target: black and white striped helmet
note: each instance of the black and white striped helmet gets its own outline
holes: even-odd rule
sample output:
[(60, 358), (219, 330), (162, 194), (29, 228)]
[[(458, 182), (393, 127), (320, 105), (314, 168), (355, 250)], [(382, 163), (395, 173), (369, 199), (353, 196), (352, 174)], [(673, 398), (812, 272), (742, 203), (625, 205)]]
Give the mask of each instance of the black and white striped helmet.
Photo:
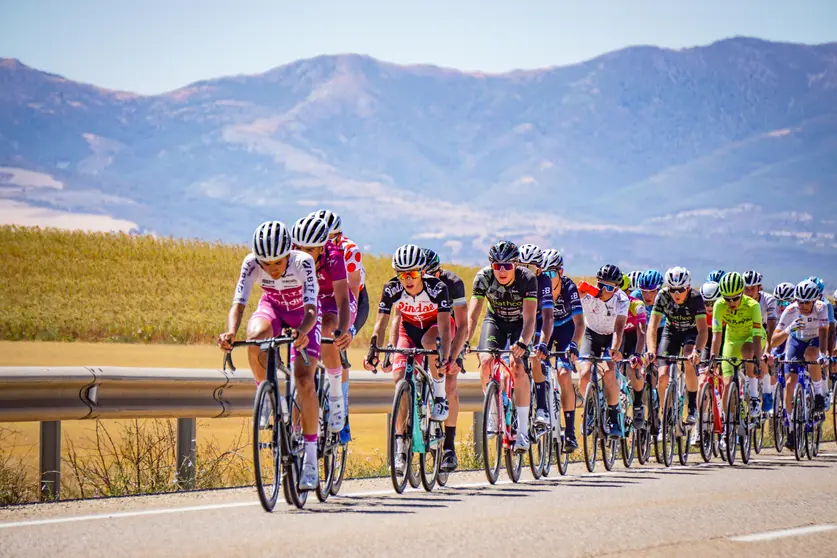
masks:
[(533, 244), (524, 244), (519, 247), (519, 263), (535, 265), (542, 268), (542, 262), (543, 251), (537, 246)]
[(318, 217), (326, 221), (329, 228), (329, 234), (333, 233), (342, 232), (342, 219), (338, 214), (326, 209), (322, 209), (312, 213), (311, 215)]
[(804, 302), (809, 302), (818, 300), (820, 296), (819, 289), (814, 281), (806, 280), (799, 283), (795, 288), (794, 297), (797, 301)]
[(292, 236), (293, 242), (296, 246), (306, 248), (314, 248), (324, 246), (328, 240), (329, 230), (328, 224), (325, 220), (313, 215), (309, 215), (298, 220), (294, 225), (292, 232)]
[(419, 270), (423, 268), (425, 263), (425, 256), (423, 250), (418, 246), (411, 244), (405, 244), (397, 249), (394, 254), (392, 260), (392, 266), (394, 270), (398, 272), (403, 271)]
[(721, 297), (720, 287), (719, 283), (714, 281), (710, 281), (703, 284), (700, 290), (700, 293), (704, 301), (709, 302), (714, 302)]
[(284, 223), (277, 221), (266, 221), (257, 227), (254, 233), (252, 243), (253, 252), (259, 261), (272, 261), (280, 259), (288, 255), (290, 252), (292, 244), (292, 240), (290, 232)]
[(645, 271), (639, 270), (638, 270), (627, 273), (630, 281), (630, 289), (639, 289), (640, 287), (639, 282)]
[(774, 296), (778, 301), (783, 302), (790, 302), (794, 299), (795, 287), (793, 283), (787, 282), (782, 282), (776, 286), (773, 292)]
[(763, 280), (762, 274), (761, 274), (754, 270), (749, 270), (744, 273), (743, 277), (746, 287), (751, 287), (761, 285)]
[(563, 267), (563, 258), (559, 251), (554, 249), (548, 249), (543, 251), (542, 258), (542, 269), (545, 271), (560, 271)]
[(686, 268), (677, 266), (669, 269), (666, 273), (664, 279), (665, 286), (676, 288), (688, 287), (690, 284), (690, 272)]

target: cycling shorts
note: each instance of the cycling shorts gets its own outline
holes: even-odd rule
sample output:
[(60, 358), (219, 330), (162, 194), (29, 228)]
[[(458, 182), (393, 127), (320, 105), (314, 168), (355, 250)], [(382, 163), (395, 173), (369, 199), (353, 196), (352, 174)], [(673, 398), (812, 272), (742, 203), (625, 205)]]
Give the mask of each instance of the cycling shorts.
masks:
[[(260, 298), (257, 308), (251, 316), (248, 323), (258, 319), (266, 320), (272, 325), (272, 336), (279, 336), (283, 328), (288, 327), (295, 329), (301, 325), (305, 313), (303, 307), (290, 311), (283, 307), (264, 293)], [(321, 325), (322, 327), (321, 315), (318, 311), (316, 325), (308, 334), (309, 343), (305, 350), (308, 356), (313, 359), (319, 359), (320, 355)], [(296, 348), (292, 348), (291, 356), (292, 360), (297, 356), (298, 352)]]
[(585, 330), (580, 350), (580, 356), (585, 356), (602, 357), (606, 351), (610, 350), (612, 343), (613, 333), (605, 335), (599, 334), (588, 327)]
[[(727, 358), (742, 358), (742, 348), (744, 344), (753, 342), (753, 338), (741, 340), (736, 340), (726, 339), (722, 348), (722, 357)], [(724, 378), (731, 378), (734, 373), (734, 368), (732, 364), (728, 362), (722, 362), (722, 370)]]
[(487, 314), (483, 322), (479, 344), (479, 348), (485, 350), (496, 349), (503, 350), (515, 343), (520, 339), (523, 327), (523, 319), (512, 322), (508, 322), (498, 319), (493, 314)]
[[(819, 347), (819, 338), (817, 337), (807, 341), (801, 340), (789, 335), (786, 347), (786, 360), (805, 360), (804, 353), (808, 347)], [(787, 374), (797, 374), (800, 366), (801, 365), (787, 364), (785, 369)]]
[[(553, 328), (552, 336), (549, 342), (549, 351), (566, 352), (573, 339), (575, 331), (575, 323), (571, 320), (563, 324)], [(558, 357), (557, 364), (566, 368), (570, 368), (569, 360), (565, 357)]]
[[(399, 330), (399, 336), (396, 345), (399, 348), (419, 348), (423, 347), (422, 340), (428, 332), (438, 327), (436, 323), (431, 325), (426, 328), (421, 328), (410, 323), (402, 320)], [(393, 372), (403, 372), (406, 368), (407, 357), (405, 355), (395, 354), (392, 360), (393, 368)], [(455, 334), (455, 324), (452, 316), (450, 317), (451, 327), (451, 339)], [(424, 355), (418, 355), (415, 360), (417, 364), (422, 365), (424, 361)]]
[(661, 342), (658, 348), (658, 354), (668, 356), (680, 356), (681, 350), (688, 345), (695, 345), (698, 334), (697, 328), (693, 328), (685, 331), (677, 331), (664, 327)]

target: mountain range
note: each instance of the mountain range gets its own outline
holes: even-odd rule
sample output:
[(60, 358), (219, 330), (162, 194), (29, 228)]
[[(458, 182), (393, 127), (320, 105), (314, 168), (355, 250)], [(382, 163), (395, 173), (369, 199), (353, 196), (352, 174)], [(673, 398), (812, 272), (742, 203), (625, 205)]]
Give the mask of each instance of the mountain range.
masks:
[(33, 69), (14, 59), (0, 59), (0, 216), (4, 222), (67, 223), (75, 219), (83, 225), (246, 243), (258, 222), (272, 218), (290, 222), (316, 208), (328, 207), (342, 214), (348, 235), (372, 253), (388, 253), (405, 241), (434, 247), (447, 258), (465, 263), (484, 262), (487, 246), (500, 237), (560, 248), (572, 273), (591, 274), (603, 262), (616, 262), (625, 269), (687, 265), (701, 278), (711, 268), (762, 269), (770, 283), (816, 274), (837, 277), (837, 43), (814, 45), (777, 43), (738, 37), (695, 48), (670, 50), (647, 46), (625, 48), (575, 65), (497, 74), (466, 73), (432, 66), (401, 66), (354, 54), (300, 60), (263, 73), (207, 79), (161, 95), (147, 96), (104, 89)]

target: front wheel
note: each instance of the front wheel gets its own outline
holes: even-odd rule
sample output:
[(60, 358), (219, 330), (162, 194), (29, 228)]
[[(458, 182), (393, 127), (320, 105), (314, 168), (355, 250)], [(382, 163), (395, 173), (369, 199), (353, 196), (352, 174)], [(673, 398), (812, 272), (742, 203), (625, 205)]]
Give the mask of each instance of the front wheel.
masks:
[(708, 380), (703, 386), (700, 393), (699, 404), (698, 425), (700, 452), (704, 462), (709, 462), (713, 456), (713, 437), (714, 439), (713, 423), (712, 384)]
[(750, 404), (751, 398), (746, 398), (740, 403), (741, 411), (741, 421), (743, 433), (740, 437), (741, 456), (743, 464), (748, 464), (750, 460), (751, 456), (753, 441), (755, 437), (755, 425), (750, 417)]
[(786, 433), (784, 421), (785, 408), (784, 405), (784, 387), (778, 382), (775, 389), (774, 404), (774, 408), (772, 418), (772, 428), (775, 448), (778, 453), (782, 453), (785, 447)]
[(589, 472), (593, 472), (595, 470), (597, 454), (597, 446), (600, 427), (599, 423), (600, 417), (600, 412), (594, 384), (590, 383), (586, 388), (583, 403), (582, 425), (580, 426), (583, 439), (583, 450), (586, 466)]
[(794, 434), (794, 448), (795, 458), (800, 462), (805, 454), (805, 420), (804, 413), (805, 399), (803, 390), (801, 385), (798, 382), (794, 390), (792, 416), (792, 426)]
[(726, 391), (728, 393), (726, 409), (726, 420), (724, 436), (726, 437), (726, 455), (729, 465), (734, 465), (736, 456), (738, 437), (738, 431), (741, 419), (738, 386), (734, 383), (730, 383)]
[(261, 504), (266, 511), (273, 511), (278, 498), (280, 479), (281, 448), (279, 441), (274, 385), (268, 381), (263, 381), (260, 385), (255, 398), (253, 426), (253, 450), (256, 487)]
[(331, 494), (336, 495), (339, 493), (344, 477), (348, 452), (347, 444), (340, 444), (334, 448), (335, 458), (334, 479), (331, 486)]
[[(513, 483), (519, 482), (523, 465), (524, 455), (523, 451), (519, 453), (514, 451), (514, 444), (510, 441), (509, 447), (504, 449), (505, 462), (507, 473)], [(517, 409), (514, 403), (514, 389), (508, 395), (508, 404), (510, 408), (511, 420), (510, 428), (513, 433), (518, 434), (517, 419)]]
[(677, 418), (674, 386), (671, 380), (665, 394), (662, 417), (662, 446), (663, 462), (666, 467), (671, 467), (673, 459), (674, 447), (676, 441), (676, 422)]
[[(405, 489), (410, 474), (412, 457), (413, 425), (412, 400), (412, 390), (409, 383), (403, 379), (398, 382), (395, 390), (388, 436), (388, 445), (389, 467), (391, 480), (396, 493), (401, 494)], [(403, 433), (398, 433), (397, 425), (402, 414), (404, 416)], [(399, 453), (403, 460), (398, 459)]]
[(503, 428), (504, 416), (502, 406), (500, 402), (499, 385), (493, 380), (488, 383), (484, 397), (481, 434), (482, 440), (482, 460), (487, 479), (490, 484), (495, 484), (498, 478), (501, 462), (501, 456), (503, 448)]

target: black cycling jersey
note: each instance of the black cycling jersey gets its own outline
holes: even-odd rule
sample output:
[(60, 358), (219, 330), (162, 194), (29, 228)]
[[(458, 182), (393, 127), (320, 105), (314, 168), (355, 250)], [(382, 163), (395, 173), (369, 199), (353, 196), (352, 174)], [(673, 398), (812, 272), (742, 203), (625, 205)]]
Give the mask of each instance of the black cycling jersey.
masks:
[(510, 285), (502, 285), (496, 280), (491, 266), (487, 266), (476, 275), (473, 285), (473, 297), (480, 299), (484, 298), (488, 300), (488, 315), (493, 316), (499, 321), (514, 322), (523, 320), (523, 304), (524, 300), (538, 301), (538, 287), (537, 280), (534, 274), (523, 266), (516, 266), (514, 279)]
[(652, 314), (660, 315), (665, 317), (667, 322), (665, 327), (671, 330), (678, 331), (686, 331), (696, 328), (698, 319), (705, 319), (706, 313), (702, 297), (698, 291), (694, 289), (690, 289), (688, 296), (683, 304), (676, 304), (670, 292), (666, 289), (662, 289), (657, 295), (653, 308)]
[(454, 272), (447, 270), (441, 270), (438, 278), (445, 283), (448, 292), (450, 308), (467, 304), (464, 284), (463, 280)]

